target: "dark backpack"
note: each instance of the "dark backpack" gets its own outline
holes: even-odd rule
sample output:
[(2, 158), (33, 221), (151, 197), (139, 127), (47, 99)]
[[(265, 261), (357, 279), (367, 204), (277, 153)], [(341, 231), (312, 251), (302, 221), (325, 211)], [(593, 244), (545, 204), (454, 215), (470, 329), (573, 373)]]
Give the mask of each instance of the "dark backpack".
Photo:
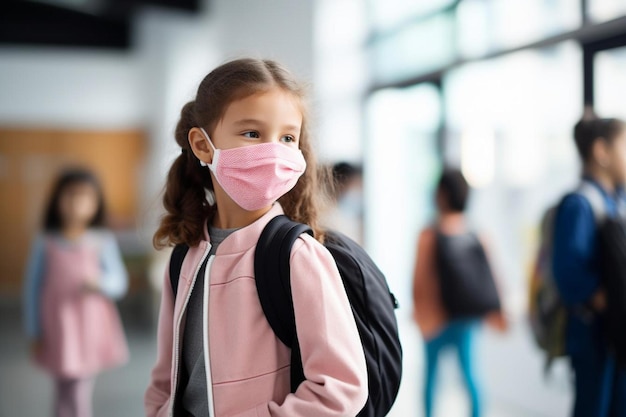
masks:
[(578, 192), (586, 197), (592, 207), (598, 228), (598, 248), (601, 280), (607, 297), (607, 308), (604, 313), (606, 321), (605, 332), (608, 344), (617, 362), (622, 368), (626, 368), (626, 219), (622, 210), (616, 217), (607, 216), (604, 199), (597, 187), (585, 182)]
[(600, 253), (601, 275), (607, 298), (606, 323), (606, 331), (608, 342), (617, 362), (622, 368), (626, 368), (626, 220), (617, 218), (606, 218), (599, 228)]
[(447, 235), (438, 231), (436, 239), (436, 264), (442, 302), (450, 319), (480, 317), (492, 312), (501, 310), (500, 301), (492, 272), (484, 248), (475, 233), (468, 233), (457, 235)]
[[(357, 416), (362, 417), (381, 417), (387, 414), (395, 401), (400, 385), (402, 369), (402, 352), (394, 309), (398, 307), (397, 301), (389, 289), (385, 277), (365, 251), (351, 239), (337, 232), (327, 232), (324, 244), (335, 260), (350, 302), (363, 347), (368, 371), (369, 395), (366, 405)], [(265, 227), (257, 244), (255, 256), (255, 274), (260, 301), (268, 321), (279, 339), (292, 349), (291, 376), (291, 390), (295, 391), (304, 378), (297, 338), (290, 282), (290, 267), (289, 262), (292, 246), (302, 233), (314, 234), (309, 226), (291, 221), (285, 216), (277, 216)]]
[(175, 299), (177, 294), (177, 289), (180, 277), (183, 261), (189, 249), (189, 246), (185, 244), (179, 244), (174, 247), (172, 252), (170, 261), (169, 266), (169, 271), (170, 283), (174, 297)]
[[(365, 354), (368, 375), (369, 397), (358, 417), (381, 417), (387, 414), (395, 401), (400, 385), (402, 369), (402, 351), (398, 333), (395, 311), (398, 305), (396, 299), (389, 290), (385, 277), (367, 254), (359, 245), (340, 233), (327, 232), (325, 245), (335, 260), (350, 302)], [(278, 338), (291, 349), (291, 391), (295, 392), (301, 382), (305, 380), (297, 337), (291, 292), (289, 260), (292, 246), (302, 233), (314, 234), (309, 226), (291, 221), (285, 216), (277, 216), (265, 227), (257, 244), (255, 256), (255, 276), (260, 302), (267, 320)], [(183, 259), (188, 249), (185, 245), (178, 245), (174, 250), (170, 264), (170, 276), (172, 288), (175, 295)]]

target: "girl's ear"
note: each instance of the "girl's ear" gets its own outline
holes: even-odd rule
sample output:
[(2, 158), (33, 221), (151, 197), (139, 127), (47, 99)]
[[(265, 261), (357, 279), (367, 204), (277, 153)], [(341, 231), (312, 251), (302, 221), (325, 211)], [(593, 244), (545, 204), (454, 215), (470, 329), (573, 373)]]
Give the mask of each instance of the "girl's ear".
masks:
[(596, 138), (592, 146), (592, 160), (596, 162), (600, 167), (607, 168), (610, 164), (611, 158), (610, 151), (610, 145), (606, 139), (600, 138)]
[(212, 163), (213, 155), (214, 152), (207, 139), (201, 129), (197, 127), (193, 127), (188, 134), (188, 139), (191, 149), (194, 154), (199, 160), (208, 164)]

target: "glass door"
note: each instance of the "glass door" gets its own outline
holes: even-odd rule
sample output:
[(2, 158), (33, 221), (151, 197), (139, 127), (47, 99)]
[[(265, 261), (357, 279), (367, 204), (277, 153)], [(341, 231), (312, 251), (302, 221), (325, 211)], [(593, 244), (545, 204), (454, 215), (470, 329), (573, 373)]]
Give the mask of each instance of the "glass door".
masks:
[(402, 314), (411, 314), (411, 273), (415, 257), (417, 232), (430, 219), (432, 208), (431, 197), (433, 186), (440, 169), (440, 158), (437, 151), (437, 137), (441, 122), (441, 105), (439, 90), (433, 84), (424, 84), (409, 88), (380, 90), (369, 97), (367, 105), (368, 141), (366, 146), (365, 173), (366, 210), (365, 215), (365, 241), (368, 250), (387, 277), (390, 285), (400, 301)]

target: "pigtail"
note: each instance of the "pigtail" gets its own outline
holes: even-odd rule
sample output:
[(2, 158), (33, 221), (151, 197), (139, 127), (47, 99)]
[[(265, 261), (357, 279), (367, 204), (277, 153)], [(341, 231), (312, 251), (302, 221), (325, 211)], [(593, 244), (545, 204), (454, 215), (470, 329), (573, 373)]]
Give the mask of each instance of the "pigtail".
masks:
[(163, 201), (166, 213), (161, 220), (161, 223), (153, 238), (154, 248), (161, 249), (169, 245), (174, 245), (183, 243), (193, 247), (203, 239), (203, 228), (206, 220), (215, 209), (206, 199), (206, 189), (213, 190), (209, 170), (201, 165), (191, 150), (188, 141), (188, 133), (192, 127), (197, 126), (195, 114), (195, 101), (191, 101), (184, 106), (181, 112), (181, 116), (176, 128), (175, 135), (176, 141), (181, 148), (181, 154), (177, 157), (169, 171)]

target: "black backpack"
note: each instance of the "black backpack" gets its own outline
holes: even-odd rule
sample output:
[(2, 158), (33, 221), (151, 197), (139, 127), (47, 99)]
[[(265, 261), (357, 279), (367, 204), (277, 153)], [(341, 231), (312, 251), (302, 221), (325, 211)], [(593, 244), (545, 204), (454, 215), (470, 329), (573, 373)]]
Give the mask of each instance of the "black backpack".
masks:
[(624, 219), (614, 218), (608, 218), (603, 221), (598, 230), (600, 245), (600, 253), (601, 275), (607, 298), (606, 323), (606, 333), (608, 342), (617, 362), (622, 368), (626, 368), (626, 223)]
[[(362, 417), (381, 417), (387, 414), (395, 401), (400, 385), (402, 369), (402, 352), (394, 309), (398, 307), (395, 297), (389, 290), (385, 277), (365, 251), (352, 240), (337, 232), (327, 232), (324, 244), (335, 260), (350, 302), (365, 354), (368, 374), (369, 396), (366, 405), (357, 416)], [(298, 345), (291, 292), (289, 260), (292, 246), (302, 233), (313, 233), (309, 226), (292, 221), (285, 216), (277, 216), (265, 227), (257, 244), (255, 256), (255, 271), (257, 288), (262, 307), (269, 323), (280, 340), (292, 349), (291, 368), (291, 390), (295, 391), (304, 378)]]
[(450, 319), (480, 317), (495, 311), (499, 311), (501, 307), (498, 293), (491, 268), (484, 249), (477, 235), (473, 233), (469, 233), (458, 235), (447, 235), (438, 231), (436, 239), (436, 264), (442, 302)]
[[(385, 277), (364, 250), (357, 244), (342, 234), (335, 232), (327, 232), (325, 245), (335, 260), (350, 302), (365, 354), (368, 375), (369, 397), (358, 417), (382, 417), (388, 413), (397, 397), (402, 374), (402, 352), (394, 309), (398, 307), (397, 300), (389, 290)], [(309, 226), (294, 222), (282, 215), (272, 219), (264, 229), (256, 247), (254, 268), (257, 288), (261, 305), (268, 322), (279, 339), (291, 349), (291, 389), (292, 393), (305, 380), (297, 337), (291, 292), (289, 260), (292, 246), (302, 233), (314, 234)], [(185, 245), (176, 245), (170, 264), (170, 276), (172, 288), (175, 295), (183, 259), (188, 249)]]
[(626, 369), (626, 219), (622, 210), (615, 218), (607, 215), (603, 196), (595, 186), (586, 182), (581, 185), (578, 192), (588, 200), (592, 208), (597, 225), (598, 235), (600, 275), (607, 299), (607, 308), (604, 313), (605, 319), (605, 333), (608, 345), (620, 367)]

